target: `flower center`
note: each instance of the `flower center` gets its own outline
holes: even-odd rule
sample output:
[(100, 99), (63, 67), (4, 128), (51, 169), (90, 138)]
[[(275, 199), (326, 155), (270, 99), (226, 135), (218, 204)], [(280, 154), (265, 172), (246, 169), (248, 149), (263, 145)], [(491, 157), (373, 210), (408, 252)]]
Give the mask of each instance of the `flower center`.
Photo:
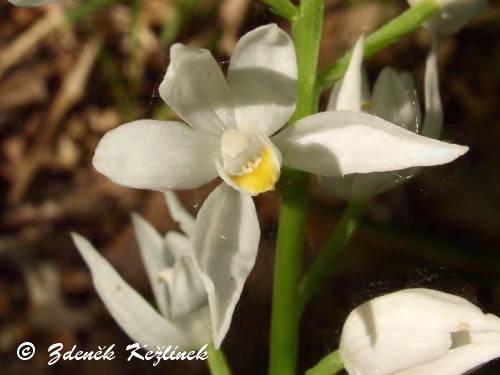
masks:
[(233, 184), (238, 188), (252, 195), (256, 195), (273, 189), (279, 177), (280, 164), (271, 145), (259, 134), (235, 130), (228, 130), (222, 135), (221, 147), (224, 171), (225, 171)]

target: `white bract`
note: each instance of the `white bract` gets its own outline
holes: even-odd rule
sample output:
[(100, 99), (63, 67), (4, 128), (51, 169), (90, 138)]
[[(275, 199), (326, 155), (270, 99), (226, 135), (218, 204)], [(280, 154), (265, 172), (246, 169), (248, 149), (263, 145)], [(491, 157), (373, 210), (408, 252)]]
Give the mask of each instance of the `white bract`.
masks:
[[(431, 17), (429, 21), (425, 25), (433, 32), (442, 36), (452, 34), (456, 32), (460, 29), (487, 6), (487, 0), (435, 0), (440, 9), (436, 14)], [(407, 0), (411, 7), (424, 0)]]
[(273, 135), (283, 127), (295, 110), (297, 86), (297, 71), (295, 49), (289, 36), (275, 25), (271, 24), (260, 27), (244, 35), (238, 42), (229, 65), (226, 79), (209, 51), (176, 44), (171, 48), (171, 60), (164, 79), (160, 86), (160, 95), (186, 123), (139, 120), (118, 127), (105, 135), (97, 147), (93, 162), (96, 169), (115, 182), (130, 187), (156, 190), (187, 189), (195, 188), (219, 176), (230, 186), (252, 196), (273, 189), (279, 177), (281, 164), (327, 177), (356, 173), (365, 173), (397, 170), (411, 167), (436, 165), (450, 162), (467, 151), (467, 147), (446, 143), (420, 136), (406, 129), (369, 114), (353, 111), (333, 111), (316, 114), (303, 119)]
[(164, 238), (147, 222), (138, 215), (133, 215), (133, 223), (143, 262), (148, 275), (159, 312), (155, 309), (124, 281), (112, 267), (85, 238), (77, 234), (72, 234), (73, 240), (91, 271), (94, 285), (100, 297), (115, 320), (131, 339), (152, 348), (171, 345), (181, 350), (196, 349), (212, 341), (217, 349), (228, 331), (236, 304), (239, 299), (245, 282), (255, 262), (260, 234), (258, 223), (252, 200), (249, 196), (242, 195), (225, 185), (221, 185), (209, 197), (200, 210), (196, 220), (183, 208), (173, 193), (167, 191), (166, 196), (172, 217), (179, 222), (184, 233), (168, 232)]
[[(390, 68), (385, 68), (379, 75), (371, 94), (368, 85), (367, 79), (362, 67), (363, 53), (363, 37), (356, 42), (346, 73), (343, 78), (335, 84), (330, 95), (327, 111), (344, 110), (365, 111), (410, 131), (414, 133), (437, 139), (441, 132), (443, 121), (443, 115), (439, 90), (436, 54), (436, 45), (434, 44), (427, 58), (425, 74), (425, 117), (422, 125), (422, 118), (420, 105), (412, 76), (409, 72), (398, 73)], [(347, 200), (361, 200), (369, 198), (408, 180), (418, 171), (414, 168), (403, 170), (362, 174), (358, 173), (321, 179), (322, 185), (335, 196)]]
[(58, 0), (7, 0), (11, 3), (17, 6), (22, 7), (32, 7), (40, 5), (42, 5), (57, 1)]
[(339, 351), (347, 372), (351, 375), (460, 375), (478, 367), (487, 362), (500, 356), (500, 318), (490, 314), (485, 314), (476, 306), (460, 297), (429, 289), (407, 289), (373, 299), (354, 309), (348, 317), (343, 327)]

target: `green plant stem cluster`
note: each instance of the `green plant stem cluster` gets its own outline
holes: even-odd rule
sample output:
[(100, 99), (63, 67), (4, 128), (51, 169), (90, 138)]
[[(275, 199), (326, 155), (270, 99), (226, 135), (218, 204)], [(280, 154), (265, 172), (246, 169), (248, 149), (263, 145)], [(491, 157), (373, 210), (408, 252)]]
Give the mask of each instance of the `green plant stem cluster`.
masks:
[[(299, 324), (298, 293), (301, 273), (302, 253), (304, 238), (304, 227), (309, 205), (309, 176), (304, 172), (284, 170), (284, 183), (282, 189), (282, 199), (278, 225), (277, 244), (274, 268), (273, 302), (271, 324), (271, 352), (269, 370), (270, 375), (279, 375), (294, 374), (296, 370), (296, 361), (298, 349), (298, 328)], [(292, 36), (297, 53), (298, 75), (298, 93), (296, 110), (291, 121), (294, 122), (313, 113), (316, 108), (315, 102), (316, 76), (323, 17), (323, 1), (311, 0), (303, 0), (300, 5), (299, 12), (292, 22)]]
[[(282, 197), (278, 226), (277, 243), (274, 270), (274, 281), (271, 332), (271, 348), (269, 372), (272, 375), (295, 375), (298, 350), (298, 336), (300, 313), (310, 299), (330, 276), (336, 259), (352, 236), (358, 223), (362, 210), (362, 204), (354, 201), (348, 205), (336, 227), (310, 268), (301, 279), (302, 271), (302, 250), (304, 239), (304, 227), (309, 205), (309, 177), (306, 173), (285, 169), (283, 174)], [(287, 0), (264, 0), (275, 12), (291, 22), (292, 26), (292, 36), (296, 50), (298, 67), (298, 97), (296, 111), (291, 120), (292, 123), (317, 111), (318, 98), (322, 90), (331, 85), (342, 76), (346, 69), (352, 52), (350, 51), (319, 75), (317, 71), (317, 66), (323, 19), (323, 0), (302, 0), (298, 7)], [(416, 6), (409, 9), (368, 36), (365, 41), (365, 57), (370, 56), (398, 40), (418, 27), (439, 9), (434, 0), (423, 0)], [(317, 365), (308, 371), (306, 375), (320, 375), (335, 374), (343, 368), (338, 352), (333, 352), (320, 361)]]

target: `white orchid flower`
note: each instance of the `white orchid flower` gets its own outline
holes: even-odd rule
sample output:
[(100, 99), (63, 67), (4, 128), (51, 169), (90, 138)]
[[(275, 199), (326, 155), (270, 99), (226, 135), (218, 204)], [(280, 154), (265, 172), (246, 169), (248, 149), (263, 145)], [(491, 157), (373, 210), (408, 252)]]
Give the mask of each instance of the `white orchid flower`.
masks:
[(294, 111), (296, 102), (297, 67), (294, 47), (289, 36), (275, 25), (271, 24), (256, 29), (246, 34), (239, 40), (229, 65), (226, 80), (216, 61), (207, 50), (190, 48), (180, 44), (172, 45), (170, 66), (160, 87), (160, 96), (188, 123), (141, 120), (123, 125), (107, 133), (98, 144), (93, 162), (96, 169), (115, 182), (130, 187), (157, 190), (187, 189), (196, 188), (219, 176), (229, 185), (245, 194), (254, 195), (273, 189), (279, 177), (281, 164), (312, 173), (327, 176), (397, 170), (410, 167), (435, 165), (450, 162), (467, 151), (467, 147), (445, 143), (424, 137), (369, 114), (352, 111), (336, 111), (316, 114), (308, 117), (272, 136), (283, 127)]
[[(363, 37), (356, 42), (346, 73), (343, 78), (335, 84), (330, 95), (327, 110), (344, 110), (365, 111), (410, 131), (427, 137), (438, 138), (441, 133), (443, 121), (443, 114), (439, 90), (438, 74), (436, 56), (436, 44), (434, 44), (427, 58), (425, 74), (425, 118), (422, 125), (422, 118), (420, 105), (412, 76), (407, 71), (399, 74), (390, 68), (385, 68), (379, 75), (371, 94), (368, 85), (367, 79), (362, 67), (363, 53)], [(417, 171), (416, 167), (403, 170), (362, 174), (358, 173), (321, 179), (322, 185), (330, 192), (340, 198), (347, 200), (364, 200), (391, 188), (413, 177)]]
[[(437, 13), (431, 17), (429, 21), (424, 24), (427, 27), (434, 33), (441, 36), (449, 35), (455, 33), (460, 29), (474, 17), (487, 7), (487, 0), (435, 0), (440, 9)], [(410, 6), (414, 6), (423, 0), (407, 0)]]
[(260, 234), (258, 222), (251, 198), (240, 194), (226, 185), (220, 185), (210, 196), (200, 210), (196, 220), (182, 207), (173, 193), (166, 193), (169, 208), (173, 218), (179, 222), (184, 233), (168, 232), (164, 238), (147, 222), (138, 215), (133, 215), (133, 223), (143, 262), (148, 275), (159, 312), (157, 311), (126, 283), (112, 267), (85, 238), (77, 234), (72, 234), (74, 242), (91, 271), (94, 285), (100, 297), (115, 320), (131, 339), (150, 348), (172, 345), (182, 350), (196, 349), (211, 342), (219, 348), (229, 328), (235, 307), (239, 299), (245, 282), (255, 262)]
[(46, 4), (51, 3), (56, 1), (58, 0), (7, 0), (11, 3), (16, 6), (23, 7), (32, 7)]
[(351, 375), (461, 375), (487, 362), (500, 356), (500, 318), (490, 314), (485, 314), (476, 306), (460, 297), (429, 289), (407, 289), (373, 299), (352, 310), (343, 327), (339, 351), (346, 370)]

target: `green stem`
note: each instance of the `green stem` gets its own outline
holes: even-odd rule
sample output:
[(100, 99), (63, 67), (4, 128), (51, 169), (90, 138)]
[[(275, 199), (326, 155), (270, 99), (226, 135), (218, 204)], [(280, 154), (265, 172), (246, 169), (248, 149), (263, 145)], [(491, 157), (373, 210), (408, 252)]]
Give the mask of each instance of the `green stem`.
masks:
[(294, 21), (298, 13), (298, 7), (294, 5), (291, 1), (287, 0), (261, 0), (269, 6), (270, 6), (272, 11), (278, 15), (291, 22)]
[(318, 362), (315, 366), (310, 369), (306, 371), (305, 375), (333, 375), (337, 373), (344, 368), (338, 351), (335, 351), (326, 356)]
[(101, 10), (117, 2), (119, 0), (90, 0), (83, 2), (78, 6), (67, 11), (66, 15), (67, 21), (71, 24), (75, 23), (85, 18), (89, 15), (93, 13)]
[[(386, 47), (396, 42), (406, 35), (420, 26), (424, 22), (439, 10), (435, 0), (422, 0), (414, 6), (410, 8), (365, 38), (364, 47), (364, 54), (365, 58), (371, 56)], [(331, 65), (318, 76), (318, 88), (323, 89), (328, 87), (341, 77), (347, 68), (353, 50), (346, 52), (338, 61)]]
[(292, 23), (292, 36), (297, 55), (298, 71), (298, 94), (296, 110), (290, 122), (294, 122), (317, 111), (316, 89), (317, 66), (318, 60), (321, 35), (323, 23), (323, 14), (324, 6), (322, 0), (302, 0), (300, 7), (300, 12), (296, 21)]
[(301, 251), (304, 238), (304, 226), (309, 205), (309, 176), (303, 172), (292, 170), (286, 170), (282, 191), (282, 203), (280, 209), (274, 270), (273, 298), (271, 328), (271, 342), (270, 375), (291, 375), (295, 373), (298, 342), (298, 315), (297, 302), (301, 268)]
[(231, 371), (228, 364), (226, 359), (222, 350), (216, 350), (211, 342), (207, 347), (207, 352), (208, 356), (207, 361), (210, 372), (213, 375), (231, 375)]
[[(301, 270), (302, 250), (304, 239), (304, 227), (309, 205), (309, 175), (303, 172), (285, 169), (282, 175), (282, 201), (280, 209), (274, 270), (273, 300), (271, 326), (271, 334), (270, 375), (293, 375), (296, 370), (296, 363), (298, 347), (298, 331), (299, 323), (298, 300), (298, 290)], [(323, 0), (302, 0), (298, 14), (292, 24), (292, 35), (297, 54), (298, 72), (298, 95), (296, 111), (291, 119), (291, 123), (316, 111), (316, 81), (317, 65), (323, 17)]]
[(299, 291), (299, 308), (301, 312), (304, 307), (314, 294), (319, 290), (321, 286), (331, 275), (335, 261), (342, 251), (356, 229), (362, 209), (362, 202), (351, 202), (344, 211), (340, 220), (332, 233), (316, 258), (302, 279)]
[(181, 30), (183, 23), (193, 11), (195, 7), (199, 4), (199, 0), (178, 0), (173, 14), (171, 18), (166, 22), (161, 34), (161, 40), (166, 44), (170, 44), (174, 42), (178, 35)]
[(103, 48), (99, 61), (103, 76), (108, 82), (111, 89), (111, 93), (122, 117), (122, 121), (128, 122), (136, 118), (136, 109), (134, 105), (137, 102), (135, 96), (130, 91), (122, 78), (122, 76), (116, 63), (112, 56), (108, 53), (109, 49)]

